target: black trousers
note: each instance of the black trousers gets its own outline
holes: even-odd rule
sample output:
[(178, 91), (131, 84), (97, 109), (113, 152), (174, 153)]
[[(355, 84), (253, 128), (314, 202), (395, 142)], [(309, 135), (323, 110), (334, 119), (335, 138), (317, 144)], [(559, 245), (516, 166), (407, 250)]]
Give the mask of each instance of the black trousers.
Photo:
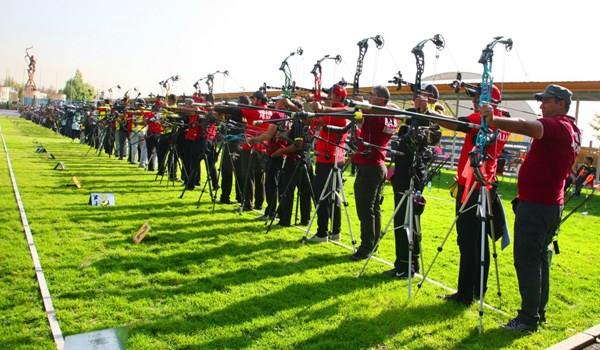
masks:
[(235, 186), (236, 200), (240, 201), (240, 196), (239, 189), (241, 189), (240, 179), (242, 178), (240, 174), (241, 163), (239, 142), (236, 141), (232, 142), (224, 142), (223, 146), (220, 167), (221, 165), (221, 201), (228, 201), (230, 197), (235, 174)]
[[(481, 237), (482, 239), (481, 226), (482, 222), (478, 214), (479, 189), (475, 189), (469, 198), (462, 214), (458, 213), (461, 206), (461, 199), (465, 190), (464, 186), (459, 186), (456, 198), (456, 205), (455, 209), (458, 219), (456, 223), (457, 237), (457, 243), (459, 247), (460, 257), (458, 281), (458, 293), (463, 301), (472, 301), (474, 297), (479, 298), (480, 294), (481, 273), (480, 269), (481, 255)], [(490, 258), (488, 236), (489, 235), (485, 234), (484, 255), (483, 293), (486, 293), (489, 270)], [(495, 191), (489, 191), (488, 195), (495, 197)], [(490, 225), (486, 224), (486, 234), (490, 229)]]
[(199, 183), (200, 165), (200, 160), (203, 155), (205, 141), (201, 139), (197, 140), (188, 140), (184, 139), (182, 146), (183, 152), (182, 157), (184, 170), (185, 180), (185, 184), (188, 189), (194, 189), (196, 183)]
[(379, 238), (381, 231), (381, 211), (380, 207), (385, 178), (387, 170), (385, 166), (373, 165), (358, 165), (354, 186), (356, 209), (358, 217), (360, 221), (361, 237), (361, 242), (358, 251), (367, 254), (374, 248), (375, 243)]
[(266, 174), (265, 181), (265, 190), (267, 202), (267, 206), (265, 210), (265, 214), (269, 216), (274, 216), (276, 211), (277, 205), (278, 200), (280, 192), (280, 175), (284, 161), (282, 157), (269, 157)]
[(175, 180), (177, 177), (177, 164), (179, 160), (178, 152), (178, 147), (176, 143), (176, 136), (170, 133), (168, 134), (162, 134), (159, 138), (157, 155), (159, 164), (158, 174), (161, 175), (166, 171), (167, 171), (169, 175), (169, 179)]
[(241, 157), (242, 188), (243, 196), (243, 206), (250, 209), (254, 198), (254, 209), (262, 208), (265, 196), (264, 175), (267, 159), (267, 155), (264, 153), (248, 150), (242, 150)]
[(516, 209), (514, 232), (514, 262), (518, 280), (521, 299), (521, 308), (518, 315), (525, 323), (536, 324), (541, 315), (545, 315), (546, 307), (549, 297), (549, 255), (548, 246), (551, 242), (561, 217), (562, 205), (548, 205), (524, 202), (520, 202)]
[[(409, 272), (409, 255), (408, 224), (406, 218), (407, 204), (409, 199), (407, 196), (394, 217), (394, 225), (395, 247), (396, 258), (394, 264), (397, 271), (404, 272)], [(392, 179), (392, 183), (394, 194), (394, 208), (396, 208), (402, 199), (404, 194), (410, 187), (410, 177), (408, 173), (408, 168), (400, 168), (396, 162), (395, 172)], [(419, 262), (421, 234), (417, 229), (420, 225), (420, 216), (413, 215), (413, 237), (412, 262), (412, 272), (420, 272)], [(422, 189), (417, 186), (415, 189), (422, 192)], [(415, 211), (416, 203), (413, 206), (413, 214)]]
[(115, 138), (115, 130), (112, 126), (108, 125), (110, 126), (105, 127), (104, 132), (105, 132), (104, 141), (104, 149), (106, 154), (111, 155), (113, 151)]
[(148, 170), (153, 172), (154, 168), (154, 161), (153, 151), (156, 151), (156, 156), (158, 159), (158, 144), (160, 136), (160, 134), (153, 134), (147, 133), (146, 139), (146, 143), (148, 158)]
[[(212, 141), (204, 140), (202, 146), (201, 155), (199, 159), (200, 162), (204, 161), (205, 165), (204, 169), (208, 169), (208, 178), (211, 182), (212, 189), (214, 190), (218, 187), (218, 183), (216, 165), (216, 159), (217, 157), (215, 145)], [(200, 184), (202, 169), (201, 165), (198, 171), (195, 175), (194, 179), (196, 184)]]
[[(116, 155), (119, 159), (123, 159), (126, 156), (127, 152), (127, 131), (123, 129), (121, 129), (116, 131), (116, 136), (118, 139), (118, 149), (116, 150), (115, 157)], [(131, 158), (127, 159), (131, 161)]]
[(299, 204), (300, 210), (301, 222), (308, 223), (310, 219), (311, 208), (313, 199), (316, 195), (311, 192), (311, 186), (313, 179), (312, 169), (310, 161), (305, 162), (299, 159), (291, 159), (288, 157), (283, 168), (283, 172), (280, 178), (280, 199), (279, 212), (280, 223), (285, 224), (291, 224), (291, 219), (294, 200), (294, 193), (297, 188), (298, 192)]
[[(333, 198), (329, 194), (325, 199), (319, 202), (319, 206), (317, 214), (317, 235), (321, 237), (327, 236), (329, 231), (332, 234), (336, 234), (340, 233), (341, 225), (341, 204), (338, 197)], [(331, 178), (327, 187), (325, 190), (325, 184), (329, 174), (334, 167), (334, 163), (318, 163), (317, 161), (315, 169), (315, 179), (314, 183), (315, 187), (315, 195), (318, 201), (324, 189), (326, 193), (330, 193), (335, 189), (339, 194), (341, 191), (341, 187), (343, 184), (336, 180), (336, 185), (334, 189), (333, 184), (333, 178)], [(332, 212), (332, 205), (333, 207), (333, 218), (331, 231), (328, 230), (329, 222)], [(343, 163), (338, 164), (338, 168), (343, 169)], [(333, 173), (332, 177), (336, 175)]]

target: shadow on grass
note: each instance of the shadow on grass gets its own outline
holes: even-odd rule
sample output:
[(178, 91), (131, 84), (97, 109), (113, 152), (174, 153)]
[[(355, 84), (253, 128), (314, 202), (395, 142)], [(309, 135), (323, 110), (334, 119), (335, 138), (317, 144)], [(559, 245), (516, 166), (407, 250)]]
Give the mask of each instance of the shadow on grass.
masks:
[[(359, 279), (347, 275), (324, 281), (292, 284), (280, 290), (264, 295), (258, 295), (205, 314), (201, 312), (191, 312), (184, 315), (169, 317), (133, 327), (133, 332), (155, 336), (163, 334), (191, 334), (209, 330), (216, 327), (231, 329), (231, 326), (240, 325), (242, 334), (226, 335), (202, 344), (196, 344), (196, 348), (214, 349), (221, 348), (246, 348), (262, 338), (264, 333), (281, 332), (287, 322), (309, 322), (313, 320), (325, 320), (337, 318), (342, 307), (341, 301), (314, 311), (309, 309), (314, 305), (329, 299), (334, 300), (344, 295), (366, 289), (370, 289), (388, 281), (378, 276)], [(426, 325), (430, 327), (439, 323), (439, 331), (446, 331), (444, 325), (447, 321), (460, 315), (466, 309), (444, 304), (436, 304), (415, 308), (406, 308), (397, 307), (385, 311), (374, 317), (363, 318), (359, 317), (346, 318), (335, 328), (319, 333), (291, 346), (300, 349), (344, 349), (367, 348), (380, 345), (406, 327), (417, 325)], [(253, 321), (257, 319), (261, 320), (295, 308), (299, 309), (297, 313), (284, 320), (280, 316), (276, 316), (271, 324), (265, 325), (253, 326)], [(416, 337), (408, 336), (403, 346), (414, 348), (411, 344)], [(323, 264), (319, 259), (313, 263)]]
[[(453, 350), (458, 350), (471, 349), (475, 347), (481, 348), (483, 349), (492, 347), (495, 348), (502, 348), (507, 347), (516, 340), (529, 334), (521, 332), (521, 333), (510, 331), (500, 328), (484, 329), (483, 333), (479, 334), (478, 330), (474, 328), (467, 337), (462, 339), (459, 343), (452, 347)], [(489, 339), (493, 339), (493, 345), (489, 344), (491, 343)]]
[(249, 243), (245, 243), (227, 242), (219, 246), (206, 249), (199, 245), (196, 250), (192, 251), (176, 252), (169, 255), (158, 255), (154, 253), (138, 253), (134, 255), (129, 251), (116, 254), (110, 255), (93, 263), (92, 266), (102, 273), (112, 273), (116, 271), (121, 271), (138, 270), (145, 274), (150, 274), (168, 271), (172, 268), (180, 269), (188, 265), (199, 265), (211, 260), (218, 260), (227, 256), (241, 257), (247, 255), (256, 254), (265, 251), (280, 251), (287, 249), (296, 248), (290, 242), (280, 239), (260, 242), (255, 244)]
[[(315, 254), (294, 262), (275, 261), (261, 264), (257, 267), (249, 267), (198, 278), (190, 277), (188, 269), (190, 265), (198, 266), (210, 260), (217, 260), (226, 255), (235, 256), (243, 256), (257, 253), (270, 254), (287, 249), (293, 248), (287, 241), (271, 241), (253, 245), (247, 245), (229, 244), (196, 253), (181, 253), (157, 258), (153, 261), (149, 261), (145, 255), (124, 260), (104, 259), (93, 264), (104, 273), (112, 273), (116, 270), (127, 271), (136, 269), (150, 275), (152, 286), (132, 289), (93, 290), (70, 292), (59, 295), (59, 298), (81, 299), (96, 298), (100, 295), (111, 295), (120, 296), (132, 301), (150, 299), (158, 301), (168, 299), (177, 298), (182, 295), (192, 295), (200, 293), (229, 293), (232, 288), (247, 284), (257, 283), (263, 280), (303, 273), (312, 269), (344, 263), (348, 261), (342, 256), (332, 256), (328, 254)], [(173, 264), (178, 275), (172, 275), (165, 277), (162, 273), (170, 271), (165, 269), (165, 264)]]

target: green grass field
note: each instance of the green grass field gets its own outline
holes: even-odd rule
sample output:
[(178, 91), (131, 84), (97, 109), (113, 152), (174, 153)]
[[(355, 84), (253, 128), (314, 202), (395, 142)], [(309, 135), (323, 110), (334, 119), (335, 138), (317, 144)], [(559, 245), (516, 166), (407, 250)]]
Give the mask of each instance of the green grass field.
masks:
[[(350, 251), (334, 244), (304, 245), (298, 242), (303, 235), (300, 227), (276, 228), (266, 235), (264, 223), (253, 220), (259, 213), (236, 214), (233, 205), (217, 205), (214, 215), (207, 195), (197, 209), (198, 189), (179, 199), (181, 187), (169, 187), (154, 181), (155, 175), (105, 155), (98, 157), (86, 147), (19, 118), (0, 117), (0, 125), (10, 151), (14, 170), (63, 333), (67, 335), (120, 326), (129, 327), (129, 349), (497, 349), (541, 349), (600, 322), (600, 268), (595, 256), (600, 249), (600, 199), (594, 198), (563, 226), (560, 238), (561, 252), (553, 260), (548, 321), (535, 335), (514, 334), (499, 327), (515, 315), (520, 303), (512, 257), (512, 245), (498, 255), (503, 303), (501, 307), (510, 317), (486, 308), (484, 316), (484, 333), (477, 334), (478, 305), (466, 308), (444, 302), (440, 297), (449, 291), (426, 282), (416, 298), (407, 303), (407, 281), (388, 280), (380, 274), (390, 266), (372, 260), (363, 276), (356, 278), (362, 263), (349, 262)], [(4, 151), (0, 155), (0, 349), (53, 349), (52, 341), (10, 183)], [(447, 190), (453, 174), (444, 172), (425, 193), (428, 203), (422, 219), (424, 260), (428, 266), (453, 219), (454, 203)], [(456, 284), (458, 254), (454, 232), (429, 277), (453, 288)], [(116, 197), (116, 207), (90, 207), (87, 200), (91, 192), (114, 192)], [(354, 234), (360, 236), (353, 198), (353, 177), (348, 175), (346, 185)], [(509, 202), (515, 194), (514, 179), (500, 184), (511, 225), (513, 220)], [(492, 265), (486, 302), (498, 307), (496, 275)], [(384, 238), (378, 256), (391, 262), (394, 258), (392, 233)], [(153, 229), (140, 245), (132, 244), (132, 235), (147, 220)], [(393, 210), (391, 186), (387, 186), (382, 218), (386, 222)], [(34, 150), (41, 142), (57, 159), (48, 159)], [(75, 175), (83, 184), (83, 189), (67, 186)], [(51, 170), (59, 160), (69, 168), (63, 171)], [(343, 225), (343, 243), (350, 244), (348, 229)], [(568, 209), (583, 198), (573, 200)], [(418, 280), (413, 280), (414, 293)]]

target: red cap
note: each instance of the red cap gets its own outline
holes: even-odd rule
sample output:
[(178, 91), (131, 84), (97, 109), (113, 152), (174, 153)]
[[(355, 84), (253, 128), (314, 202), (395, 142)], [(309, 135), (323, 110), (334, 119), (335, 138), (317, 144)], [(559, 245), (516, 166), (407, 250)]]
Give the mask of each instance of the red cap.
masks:
[(345, 99), (346, 98), (348, 94), (346, 89), (343, 85), (339, 84), (334, 84), (331, 89), (331, 93), (337, 95), (343, 99)]
[(201, 103), (206, 102), (206, 101), (203, 96), (195, 92), (192, 96), (193, 101), (196, 103)]
[(502, 101), (502, 97), (500, 89), (495, 85), (492, 85), (492, 89), (491, 96), (492, 102), (500, 103)]
[[(491, 98), (492, 102), (496, 103), (497, 104), (501, 102), (502, 100), (502, 95), (500, 90), (496, 85), (492, 85)], [(475, 88), (473, 88), (465, 87), (465, 90), (468, 96), (480, 95), (481, 91), (481, 84), (479, 84), (479, 86)]]

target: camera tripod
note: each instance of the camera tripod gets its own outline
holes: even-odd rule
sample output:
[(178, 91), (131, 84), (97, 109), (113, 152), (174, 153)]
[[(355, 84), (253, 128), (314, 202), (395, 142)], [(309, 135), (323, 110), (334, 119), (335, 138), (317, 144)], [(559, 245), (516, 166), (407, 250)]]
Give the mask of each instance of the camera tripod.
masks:
[[(300, 200), (300, 194), (303, 184), (303, 180), (306, 180), (310, 194), (311, 202), (316, 205), (313, 187), (311, 179), (311, 173), (309, 169), (310, 160), (307, 156), (305, 151), (303, 151), (296, 163), (294, 169), (291, 174), (282, 193), (279, 196), (278, 206), (274, 213), (270, 217), (267, 228), (266, 233), (270, 231), (276, 216), (276, 213), (280, 213), (283, 205), (286, 210), (291, 210), (293, 199), (288, 199), (288, 195), (293, 197), (295, 186), (299, 185), (298, 195), (296, 199), (296, 220), (298, 213), (298, 207)], [(277, 183), (279, 184), (287, 162), (290, 161), (287, 156), (283, 161), (281, 168), (278, 175), (278, 179)], [(302, 178), (299, 179), (300, 175)]]
[(155, 177), (155, 181), (160, 177), (159, 184), (162, 184), (163, 179), (166, 171), (169, 176), (169, 181), (167, 181), (167, 188), (170, 181), (173, 187), (177, 178), (177, 171), (179, 167), (184, 176), (186, 176), (184, 167), (181, 166), (180, 161), (181, 158), (177, 149), (176, 137), (177, 133), (175, 130), (169, 137), (164, 140), (169, 143), (163, 159), (161, 164), (159, 164), (159, 170)]
[[(479, 332), (482, 333), (483, 321), (483, 310), (485, 294), (486, 268), (486, 262), (487, 242), (487, 234), (488, 228), (492, 238), (493, 255), (495, 268), (497, 290), (500, 306), (502, 302), (497, 256), (496, 241), (496, 236), (493, 213), (492, 196), (485, 182), (479, 181), (472, 185), (466, 197), (459, 208), (451, 226), (444, 237), (441, 244), (438, 246), (436, 254), (424, 274), (422, 280), (419, 284), (415, 297), (432, 269), (444, 246), (456, 224), (460, 216), (471, 210), (475, 210), (477, 217), (480, 221), (480, 233), (479, 250), (480, 254), (479, 261), (480, 268), (479, 275)], [(468, 206), (477, 189), (479, 184), (479, 192), (475, 204)]]
[[(384, 228), (381, 232), (366, 260), (358, 274), (358, 278), (363, 274), (369, 262), (373, 255), (377, 250), (382, 239), (384, 238), (399, 212), (406, 203), (403, 224), (397, 227), (392, 227), (393, 230), (400, 229), (404, 229), (406, 233), (408, 242), (408, 299), (411, 295), (413, 268), (413, 256), (415, 248), (415, 237), (420, 237), (421, 233), (420, 220), (420, 214), (415, 213), (414, 205), (416, 200), (421, 197), (415, 189), (415, 176), (411, 176), (409, 188), (404, 191), (398, 203), (395, 207), (392, 215), (388, 220)], [(419, 246), (420, 252), (420, 241), (418, 238), (416, 242)], [(423, 265), (423, 256), (421, 253), (421, 265)]]
[[(197, 209), (200, 205), (201, 200), (208, 186), (208, 191), (211, 199), (212, 205), (212, 213), (215, 209), (218, 187), (218, 183), (221, 172), (222, 166), (221, 164), (215, 178), (211, 166), (211, 162), (214, 167), (214, 163), (218, 158), (222, 151), (224, 143), (220, 142), (215, 153), (214, 149), (208, 150), (208, 148), (205, 149), (203, 155), (200, 160), (204, 162), (207, 176), (198, 199), (196, 205)], [(211, 161), (209, 156), (208, 152), (213, 152), (212, 159)]]
[(95, 152), (99, 157), (101, 150), (101, 145), (102, 145), (104, 141), (105, 133), (104, 128), (102, 128), (98, 125), (94, 125), (94, 128), (91, 134), (90, 140), (89, 143), (89, 147), (86, 153), (86, 157), (88, 155), (91, 150), (95, 148)]
[[(329, 209), (331, 226), (332, 230), (329, 231), (332, 232), (335, 218), (335, 207), (337, 203), (341, 203), (343, 205), (353, 249), (353, 252), (356, 252), (356, 241), (353, 234), (348, 208), (348, 202), (344, 191), (342, 173), (350, 162), (347, 162), (340, 168), (336, 162), (334, 162), (332, 167), (328, 174), (322, 190), (320, 194), (316, 205), (314, 214), (312, 215), (304, 235), (301, 240), (303, 242), (307, 242), (309, 233), (315, 218), (318, 216), (319, 208), (328, 201), (331, 205)], [(340, 147), (338, 144), (336, 147)]]

